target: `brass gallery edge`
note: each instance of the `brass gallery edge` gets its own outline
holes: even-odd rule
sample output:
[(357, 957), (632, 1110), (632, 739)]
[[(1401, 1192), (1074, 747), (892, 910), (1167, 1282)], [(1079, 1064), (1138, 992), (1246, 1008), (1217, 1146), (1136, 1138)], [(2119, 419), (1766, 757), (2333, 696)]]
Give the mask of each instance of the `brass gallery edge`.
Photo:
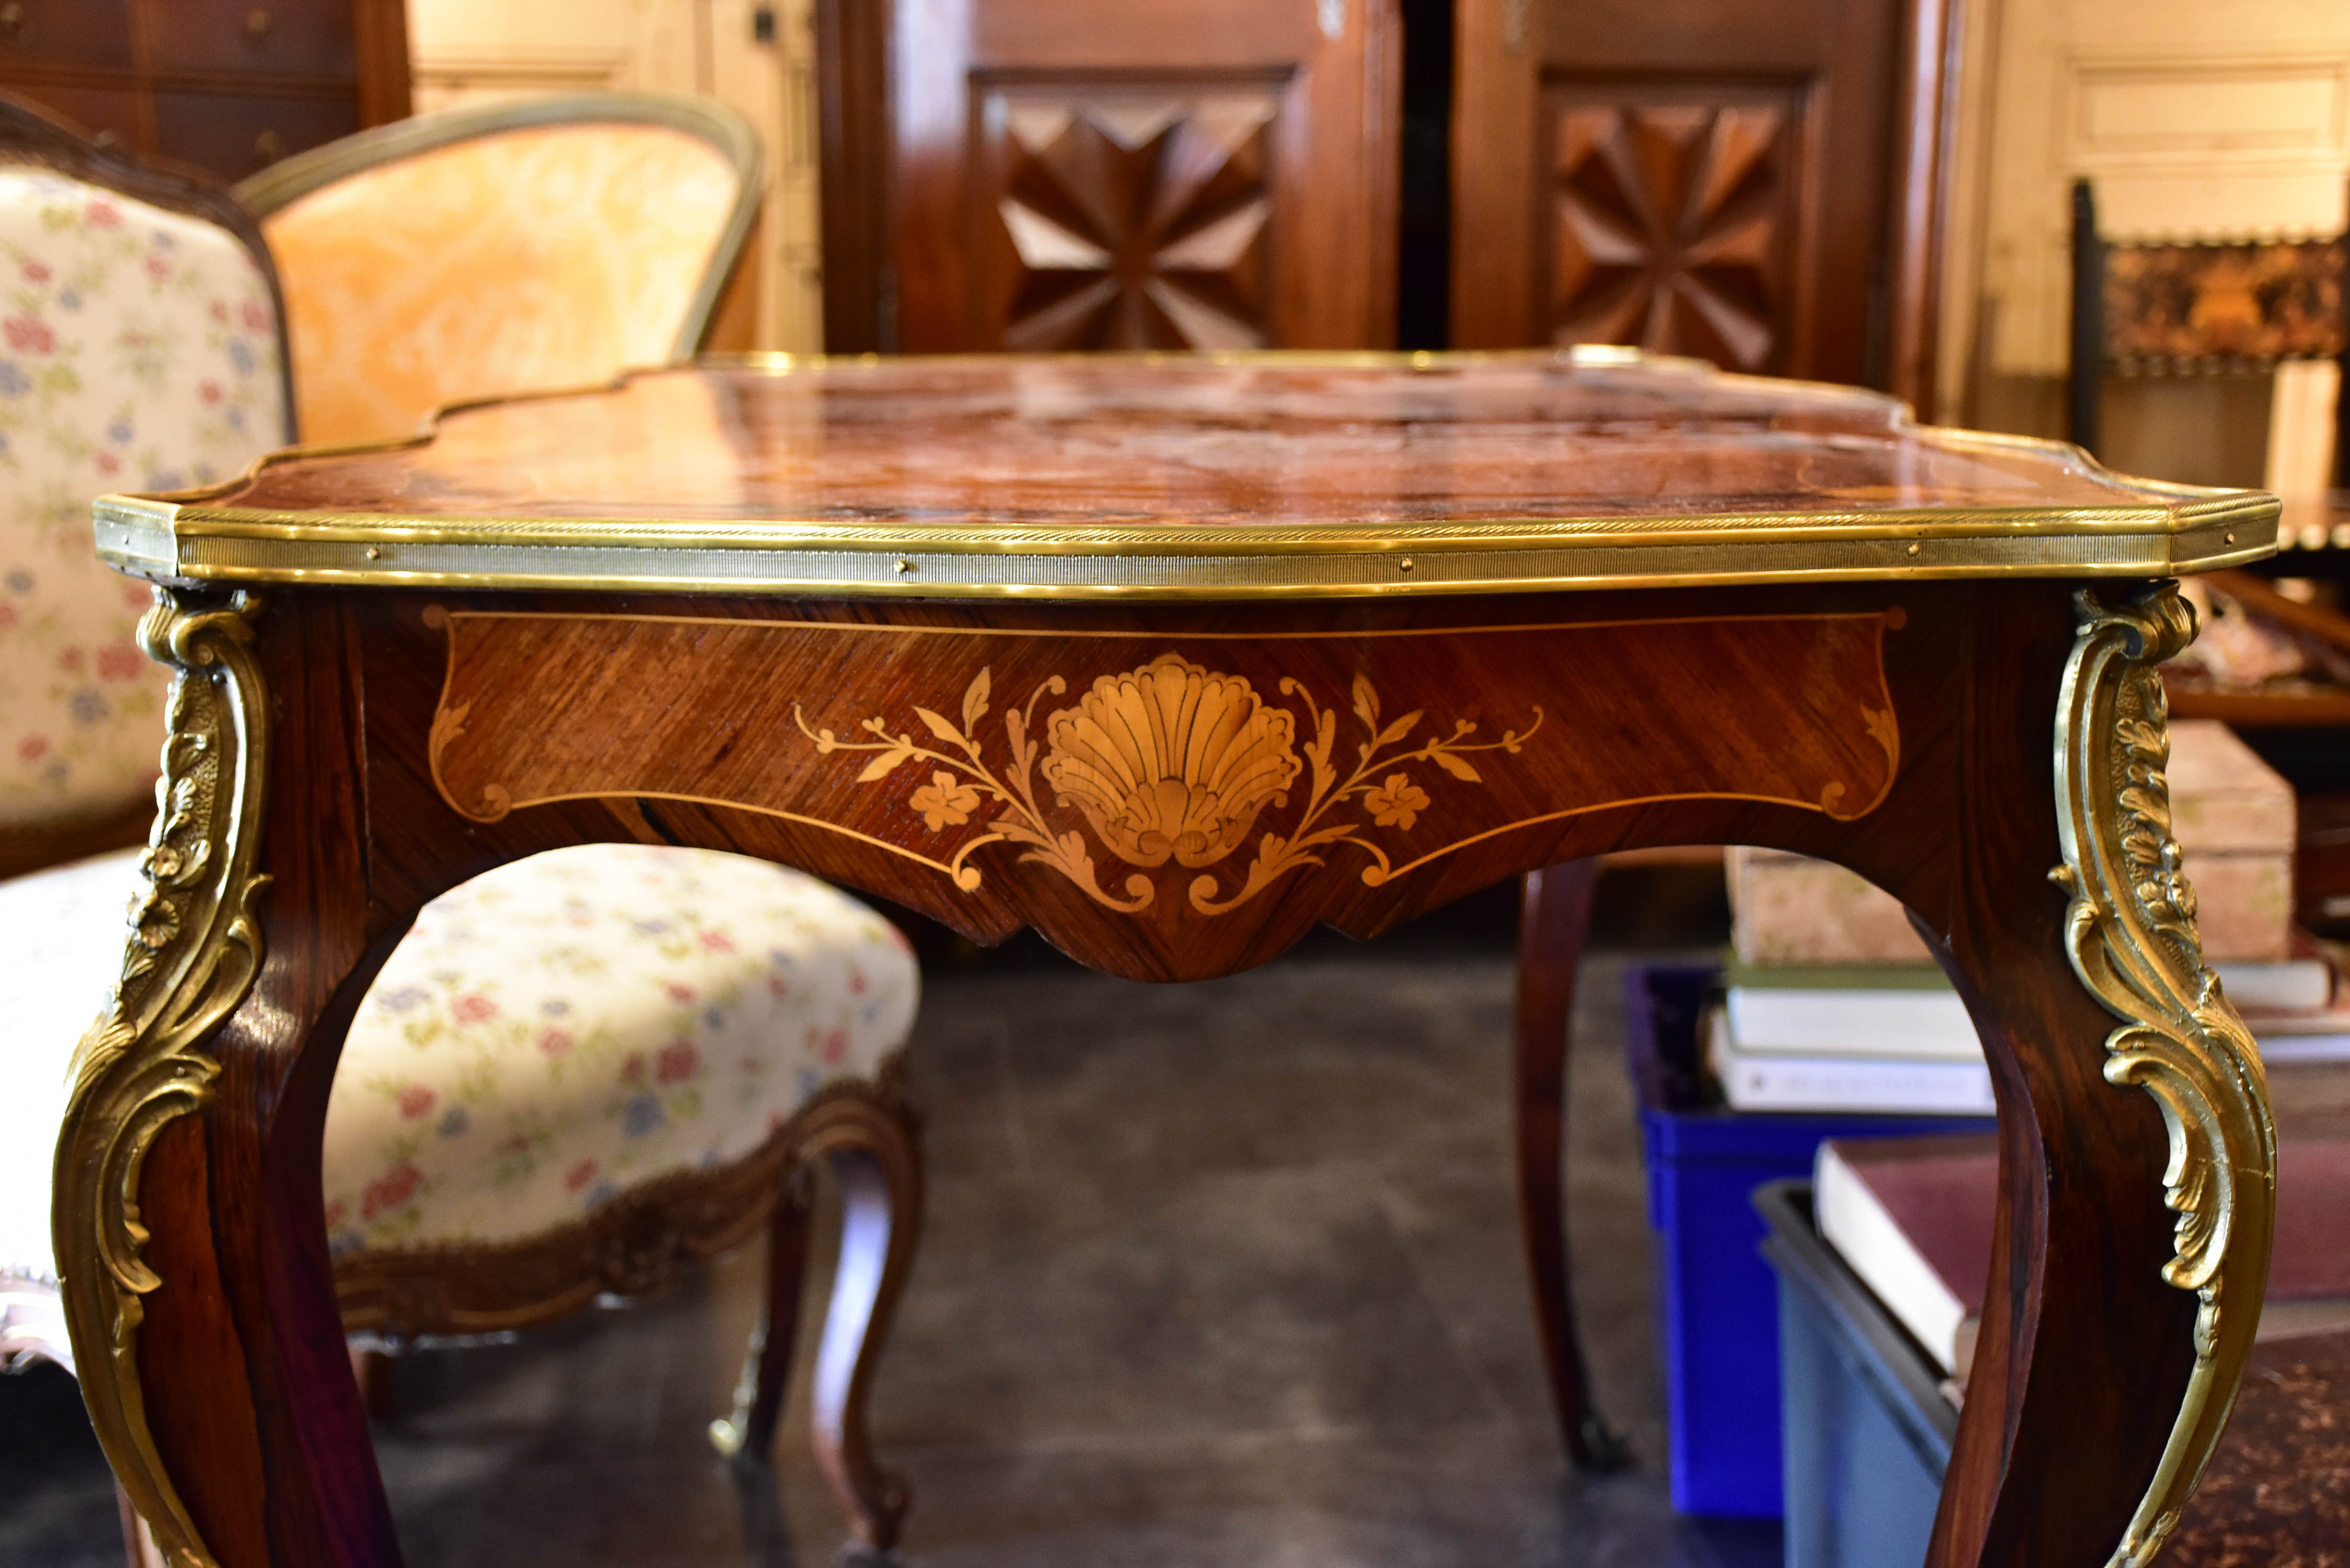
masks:
[(269, 879), (255, 871), (267, 746), (266, 704), (252, 647), (260, 602), (242, 592), (222, 601), (160, 590), (138, 633), (150, 656), (174, 669), (154, 828), (140, 864), (144, 886), (131, 906), (124, 961), (111, 1002), (80, 1043), (55, 1168), (54, 1239), (74, 1354), (93, 1425), (120, 1484), (172, 1563), (211, 1568), (214, 1562), (168, 1476), (148, 1425), (136, 1355), (144, 1297), (164, 1282), (146, 1262), (138, 1197), (144, 1157), (169, 1121), (201, 1110), (211, 1099), (219, 1064), (203, 1049), (211, 1033), (244, 1000), (259, 972), (264, 950), (253, 905)]
[[(693, 592), (825, 592), (880, 597), (1234, 598), (1351, 597), (1810, 581), (1874, 581), (2009, 576), (2142, 578), (2244, 564), (2274, 553), (2279, 504), (2275, 497), (2113, 475), (2079, 449), (2040, 438), (1916, 426), (1899, 400), (1861, 389), (1771, 379), (1773, 397), (1882, 410), (1888, 426), (1951, 448), (2031, 452), (2080, 466), (2141, 493), (2143, 503), (2095, 508), (1929, 508), (1485, 521), (1371, 522), (1288, 529), (1253, 525), (987, 522), (960, 527), (778, 517), (754, 520), (451, 516), (274, 512), (213, 504), (272, 465), (343, 452), (386, 451), (428, 444), (441, 419), (464, 411), (619, 389), (642, 376), (696, 373), (672, 367), (629, 373), (604, 386), (471, 400), (436, 411), (422, 435), (347, 449), (294, 449), (265, 456), (237, 482), (164, 497), (105, 496), (95, 506), (98, 553), (116, 567), (154, 580)], [(1562, 350), (1410, 353), (1254, 350), (1191, 355), (947, 356), (952, 362), (1132, 359), (1146, 364), (1442, 372), (1492, 361), (1563, 361), (1586, 371), (1636, 368), (1726, 384), (1764, 384), (1694, 360), (1584, 344)], [(883, 365), (877, 357), (714, 356), (707, 369), (761, 376), (854, 375)]]
[(1332, 524), (1312, 528), (996, 524), (960, 528), (795, 520), (530, 519), (271, 513), (171, 501), (108, 496), (95, 507), (98, 554), (118, 568), (152, 580), (696, 593), (826, 593), (859, 597), (1219, 599), (1336, 597), (1811, 581), (1895, 581), (1997, 576), (2142, 578), (2244, 564), (2274, 553), (2278, 502), (2262, 494), (2196, 493), (2164, 503), (2150, 487), (2147, 504), (2098, 509), (2001, 509)]
[(2092, 589), (2075, 594), (2078, 634), (2062, 686), (2056, 737), (2058, 815), (2064, 863), (2051, 875), (2071, 896), (2066, 925), (2068, 957), (2084, 985), (2122, 1024), (2106, 1038), (2106, 1078), (2144, 1088), (2158, 1104), (2170, 1137), (2164, 1199), (2176, 1213), (2176, 1257), (2162, 1271), (2168, 1282), (2199, 1295), (2194, 1370), (2155, 1476), (2108, 1567), (2144, 1568), (2158, 1555), (2220, 1438), (2253, 1342), (2272, 1238), (2276, 1147), (2260, 1053), (2204, 961), (2194, 922), (2195, 902), (2171, 829), (2166, 700), (2157, 666), (2192, 641), (2195, 618), (2171, 583), (2106, 602)]

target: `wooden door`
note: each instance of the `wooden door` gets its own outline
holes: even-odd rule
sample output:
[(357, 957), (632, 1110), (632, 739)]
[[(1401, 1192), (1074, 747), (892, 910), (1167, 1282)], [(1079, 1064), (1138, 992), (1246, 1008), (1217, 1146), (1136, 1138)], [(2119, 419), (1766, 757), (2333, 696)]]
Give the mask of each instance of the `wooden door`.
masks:
[(818, 14), (824, 108), (827, 345), (837, 350), (1376, 348), (1393, 340), (1399, 31), (1390, 0), (1166, 0), (1142, 6), (1090, 0), (897, 0), (879, 20), (864, 0), (825, 0)]
[(1729, 369), (1883, 386), (1919, 402), (1932, 387), (1934, 259), (1945, 196), (1943, 128), (1952, 82), (1950, 0), (1458, 0), (1451, 335), (1456, 347), (1613, 341), (1704, 358)]

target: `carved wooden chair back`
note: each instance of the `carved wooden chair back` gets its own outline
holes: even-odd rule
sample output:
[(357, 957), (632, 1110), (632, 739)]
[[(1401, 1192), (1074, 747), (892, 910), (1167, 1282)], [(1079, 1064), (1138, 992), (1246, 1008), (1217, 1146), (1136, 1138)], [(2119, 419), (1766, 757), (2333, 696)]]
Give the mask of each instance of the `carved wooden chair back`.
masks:
[(656, 95), (594, 94), (453, 109), (379, 128), (284, 161), (239, 185), (237, 193), (259, 215), (286, 286), (299, 405), (307, 439), (330, 445), (404, 437), (432, 410), (451, 401), (598, 383), (624, 369), (688, 358), (702, 346), (754, 226), (764, 178), (757, 132), (735, 112), (713, 101)]
[(92, 551), (89, 503), (109, 490), (173, 490), (234, 477), (259, 455), (293, 439), (280, 288), (256, 224), (225, 190), (199, 176), (163, 171), (92, 141), (73, 127), (18, 100), (0, 97), (0, 266), (8, 302), (0, 307), (0, 655), (9, 673), (0, 687), (0, 877), (139, 840), (151, 818), (165, 681), (134, 639), (149, 594), (98, 562)]
[[(2350, 358), (2350, 233), (2325, 238), (2287, 238), (2111, 240), (2099, 234), (2094, 187), (2081, 179), (2073, 189), (2072, 316), (2067, 390), (2069, 439), (2094, 452), (2099, 442), (2099, 389), (2108, 369), (2128, 373), (2263, 369), (2287, 359)], [(2350, 431), (2350, 400), (2340, 400), (2337, 416)], [(2350, 442), (2336, 437), (2337, 463), (2350, 452)]]

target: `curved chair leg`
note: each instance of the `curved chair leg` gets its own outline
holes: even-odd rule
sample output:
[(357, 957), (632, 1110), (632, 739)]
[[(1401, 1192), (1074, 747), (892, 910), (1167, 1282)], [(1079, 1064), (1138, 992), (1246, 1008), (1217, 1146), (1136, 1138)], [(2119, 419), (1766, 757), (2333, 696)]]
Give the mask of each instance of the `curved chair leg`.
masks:
[(772, 1218), (764, 1321), (753, 1332), (731, 1415), (712, 1422), (711, 1441), (722, 1455), (758, 1462), (768, 1457), (787, 1391), (796, 1337), (807, 1251), (813, 1193), (808, 1166), (793, 1166)]
[(1576, 975), (1589, 920), (1599, 862), (1587, 858), (1525, 876), (1519, 954), (1513, 1106), (1514, 1142), (1521, 1223), (1543, 1349), (1562, 1436), (1572, 1460), (1584, 1469), (1610, 1470), (1628, 1463), (1630, 1451), (1591, 1404), (1588, 1377), (1573, 1305), (1563, 1174), (1568, 1051)]
[[(895, 1546), (910, 1498), (904, 1478), (881, 1467), (871, 1450), (866, 1405), (895, 1307), (911, 1262), (921, 1214), (922, 1185), (911, 1115), (894, 1103), (844, 1096), (815, 1109), (801, 1146), (804, 1158), (827, 1160), (841, 1199), (841, 1231), (838, 1258), (816, 1356), (811, 1390), (813, 1440), (817, 1457), (861, 1543), (881, 1552)], [(732, 1417), (712, 1424), (712, 1438), (723, 1453), (756, 1459), (768, 1453), (788, 1383), (807, 1239), (808, 1195), (797, 1179), (778, 1205), (771, 1255), (767, 1322), (754, 1337)]]

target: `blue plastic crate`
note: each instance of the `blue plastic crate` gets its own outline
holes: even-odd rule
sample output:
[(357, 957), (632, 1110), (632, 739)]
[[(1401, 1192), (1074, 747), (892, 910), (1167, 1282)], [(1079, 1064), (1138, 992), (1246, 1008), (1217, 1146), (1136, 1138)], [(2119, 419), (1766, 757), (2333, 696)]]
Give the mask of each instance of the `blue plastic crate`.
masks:
[(1634, 966), (1627, 972), (1627, 1064), (1640, 1100), (1668, 1416), (1671, 1497), (1677, 1510), (1691, 1513), (1777, 1518), (1783, 1512), (1779, 1314), (1777, 1285), (1759, 1250), (1766, 1230), (1750, 1198), (1765, 1181), (1810, 1178), (1817, 1146), (1823, 1139), (1979, 1131), (1992, 1125), (1987, 1118), (1903, 1116), (1753, 1114), (1701, 1106), (1697, 1024), (1706, 992), (1720, 981), (1717, 970), (1687, 966)]

